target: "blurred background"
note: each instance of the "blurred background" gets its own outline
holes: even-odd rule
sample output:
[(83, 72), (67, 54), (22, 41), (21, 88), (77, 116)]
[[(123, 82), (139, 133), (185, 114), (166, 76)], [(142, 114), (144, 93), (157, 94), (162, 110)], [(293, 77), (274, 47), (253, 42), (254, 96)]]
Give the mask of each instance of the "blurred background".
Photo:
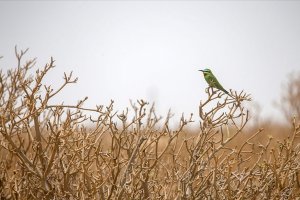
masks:
[(282, 120), (283, 116), (278, 108), (282, 93), (285, 89), (284, 85), (293, 73), (298, 73), (300, 66), (300, 1), (86, 1), (0, 1), (0, 53), (3, 57), (0, 61), (1, 70), (6, 70), (17, 66), (14, 51), (15, 44), (20, 49), (30, 48), (27, 58), (37, 57), (37, 67), (43, 67), (53, 55), (57, 67), (47, 76), (47, 83), (57, 87), (62, 82), (63, 72), (71, 72), (80, 78), (78, 84), (69, 87), (57, 98), (57, 102), (75, 103), (86, 96), (90, 97), (85, 106), (91, 107), (100, 104), (107, 105), (113, 98), (117, 110), (122, 110), (130, 105), (129, 100), (143, 99), (155, 103), (157, 112), (165, 116), (169, 108), (177, 115), (193, 113), (197, 115), (199, 102), (204, 98), (207, 85), (198, 69), (211, 68), (225, 89), (243, 90), (251, 94), (253, 101), (250, 106), (263, 118)]

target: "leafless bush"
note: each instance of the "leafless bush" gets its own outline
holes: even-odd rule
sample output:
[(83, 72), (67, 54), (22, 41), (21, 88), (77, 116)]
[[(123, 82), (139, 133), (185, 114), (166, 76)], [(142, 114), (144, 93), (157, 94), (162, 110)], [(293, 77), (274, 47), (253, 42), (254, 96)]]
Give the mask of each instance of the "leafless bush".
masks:
[[(140, 99), (122, 112), (115, 112), (113, 100), (108, 106), (99, 105), (94, 108), (83, 107), (87, 97), (74, 105), (57, 104), (53, 105), (50, 100), (64, 89), (68, 84), (75, 83), (77, 79), (65, 73), (63, 84), (56, 89), (44, 85), (43, 79), (54, 66), (53, 58), (40, 70), (31, 75), (35, 62), (35, 58), (22, 65), (22, 58), (25, 52), (16, 51), (18, 65), (15, 69), (0, 73), (0, 129), (1, 133), (0, 140), (0, 193), (2, 199), (290, 199), (299, 196), (299, 145), (294, 141), (300, 134), (299, 123), (294, 120), (292, 133), (282, 142), (271, 146), (272, 136), (264, 143), (254, 143), (254, 138), (264, 130), (260, 129), (234, 145), (242, 134), (249, 119), (249, 113), (243, 106), (243, 102), (252, 100), (245, 92), (233, 92), (228, 96), (222, 93), (207, 89), (207, 99), (199, 103), (199, 129), (197, 134), (189, 133), (185, 128), (187, 124), (193, 122), (192, 116), (182, 117), (177, 129), (173, 130), (169, 127), (170, 113), (164, 118), (157, 117), (154, 106)], [(128, 115), (130, 109), (134, 112), (134, 116)]]
[(279, 105), (285, 116), (288, 121), (291, 121), (291, 117), (296, 116), (299, 120), (300, 116), (300, 100), (299, 102), (300, 96), (300, 73), (293, 73), (291, 74), (290, 74), (287, 80), (288, 80), (285, 84), (283, 88), (283, 91), (281, 95), (281, 101)]

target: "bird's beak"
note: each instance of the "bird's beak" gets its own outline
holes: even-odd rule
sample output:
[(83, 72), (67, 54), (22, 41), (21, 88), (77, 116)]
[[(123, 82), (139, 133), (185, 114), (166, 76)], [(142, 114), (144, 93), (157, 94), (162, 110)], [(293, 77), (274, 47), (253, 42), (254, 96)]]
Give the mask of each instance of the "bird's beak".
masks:
[(197, 70), (203, 72), (205, 71), (203, 70)]

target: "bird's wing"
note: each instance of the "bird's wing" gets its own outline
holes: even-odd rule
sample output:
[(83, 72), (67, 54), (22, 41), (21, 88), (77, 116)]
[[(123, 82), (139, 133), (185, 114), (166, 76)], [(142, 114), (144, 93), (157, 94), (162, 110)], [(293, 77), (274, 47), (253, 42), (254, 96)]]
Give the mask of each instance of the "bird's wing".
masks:
[(208, 74), (210, 75), (207, 75), (206, 79), (209, 85), (209, 86), (214, 87), (218, 87), (216, 86), (220, 85), (218, 81), (214, 75), (212, 74)]
[(212, 74), (210, 74), (209, 78), (208, 76), (209, 81), (208, 81), (210, 86), (213, 87), (214, 87), (225, 92), (226, 93), (228, 93), (228, 91), (226, 91), (218, 81), (216, 77)]

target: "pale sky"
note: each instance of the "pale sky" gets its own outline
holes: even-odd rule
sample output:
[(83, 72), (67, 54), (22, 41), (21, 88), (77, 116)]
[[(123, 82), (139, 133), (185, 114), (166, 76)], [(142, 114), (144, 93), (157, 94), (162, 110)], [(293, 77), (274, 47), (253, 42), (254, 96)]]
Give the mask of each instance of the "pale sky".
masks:
[(89, 95), (87, 106), (91, 107), (97, 104), (109, 105), (110, 99), (115, 99), (115, 108), (121, 110), (130, 105), (129, 100), (144, 99), (156, 103), (158, 112), (164, 116), (170, 107), (175, 114), (197, 112), (200, 99), (204, 98), (207, 85), (198, 69), (211, 68), (225, 89), (244, 90), (251, 94), (254, 101), (260, 104), (263, 110), (263, 115), (276, 117), (278, 113), (272, 102), (279, 100), (282, 85), (290, 72), (300, 71), (300, 1), (86, 1), (12, 1), (0, 1), (0, 55), (5, 56), (0, 61), (0, 67), (5, 70), (15, 66), (14, 49), (15, 44), (21, 49), (30, 48), (28, 57), (37, 57), (40, 68), (53, 56), (57, 66), (48, 76), (47, 82), (55, 86), (62, 82), (63, 71), (72, 72), (80, 78), (78, 84), (68, 87), (57, 100), (72, 103)]

